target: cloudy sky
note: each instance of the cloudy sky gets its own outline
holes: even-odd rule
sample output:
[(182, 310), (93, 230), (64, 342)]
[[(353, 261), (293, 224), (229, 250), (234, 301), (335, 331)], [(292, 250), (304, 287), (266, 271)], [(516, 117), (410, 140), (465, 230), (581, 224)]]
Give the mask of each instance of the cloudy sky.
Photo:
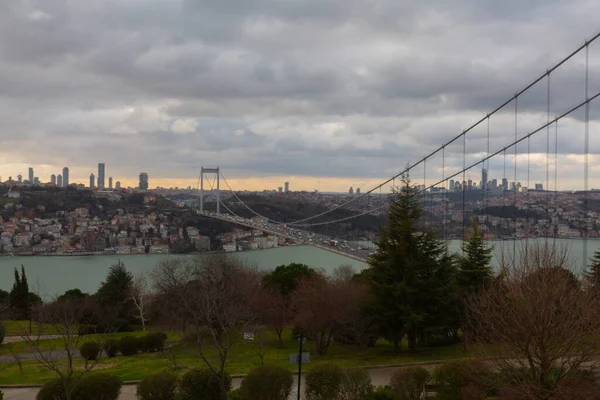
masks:
[[(107, 175), (135, 187), (138, 172), (149, 172), (151, 186), (196, 186), (200, 167), (219, 166), (235, 189), (275, 188), (290, 180), (292, 189), (347, 190), (349, 186), (365, 188), (399, 171), (408, 162), (414, 162), (486, 114), (597, 32), (600, 3), (596, 0), (431, 0), (427, 1), (381, 0), (5, 0), (0, 2), (0, 173), (4, 180), (34, 167), (42, 182), (69, 165), (73, 181), (87, 182), (98, 162), (106, 162)], [(559, 124), (559, 179), (563, 188), (581, 185), (584, 123), (581, 110)], [(581, 53), (551, 76), (551, 115), (558, 114), (584, 99), (585, 53)], [(547, 81), (543, 81), (518, 101), (517, 136), (524, 135), (547, 120)], [(547, 138), (545, 130), (517, 148), (518, 180), (525, 180), (529, 161), (531, 181), (545, 180)], [(427, 164), (425, 178), (428, 183), (463, 166), (462, 143), (456, 142)], [(513, 103), (490, 120), (490, 151), (498, 150), (516, 135)], [(590, 104), (590, 179), (600, 188), (600, 130), (595, 121), (600, 115), (600, 100)], [(487, 152), (487, 123), (468, 136), (466, 165)], [(600, 89), (600, 40), (589, 47), (590, 96)], [(504, 153), (490, 162), (490, 177), (503, 177)], [(513, 177), (514, 149), (506, 157), (509, 178)], [(469, 177), (478, 181), (480, 172), (473, 169)], [(527, 145), (533, 154), (526, 156)]]

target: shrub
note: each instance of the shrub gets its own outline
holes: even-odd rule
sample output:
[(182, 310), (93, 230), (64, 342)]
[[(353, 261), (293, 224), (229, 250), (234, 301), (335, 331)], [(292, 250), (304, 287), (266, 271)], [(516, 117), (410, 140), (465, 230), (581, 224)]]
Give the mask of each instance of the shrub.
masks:
[[(117, 319), (114, 323), (113, 327), (115, 332), (123, 333), (124, 332), (132, 332), (135, 330), (129, 325), (129, 321), (125, 319)], [(110, 331), (110, 328), (105, 331)]]
[(164, 332), (152, 332), (141, 338), (141, 347), (142, 351), (146, 352), (150, 352), (163, 351), (167, 336)]
[(232, 390), (229, 394), (228, 400), (245, 400), (245, 399), (242, 395), (240, 389), (234, 389), (236, 390)]
[(102, 347), (99, 343), (95, 342), (86, 342), (81, 345), (80, 350), (81, 356), (87, 361), (93, 360), (97, 360), (100, 353), (102, 349)]
[(242, 381), (240, 389), (241, 394), (244, 400), (287, 400), (291, 392), (293, 381), (292, 373), (287, 370), (279, 367), (271, 366), (261, 366), (251, 371)]
[(462, 400), (463, 396), (461, 395), (463, 388), (469, 387), (468, 392), (475, 392), (476, 387), (481, 387), (487, 392), (493, 388), (491, 381), (492, 374), (487, 366), (480, 362), (462, 360), (464, 361), (456, 361), (445, 364), (436, 369), (433, 376), (438, 385), (437, 394), (437, 399), (444, 400)]
[(140, 349), (140, 341), (138, 338), (131, 336), (123, 336), (119, 341), (119, 349), (124, 356), (129, 356), (137, 354)]
[(344, 371), (344, 378), (341, 387), (341, 395), (344, 400), (364, 400), (369, 398), (373, 392), (374, 387), (371, 382), (371, 379), (367, 371), (363, 369), (349, 369)]
[(177, 385), (177, 376), (168, 372), (161, 372), (149, 376), (143, 379), (137, 386), (137, 398), (141, 400), (173, 400), (175, 397), (175, 393)]
[(43, 385), (36, 395), (36, 400), (66, 400), (65, 392), (64, 387), (62, 380), (57, 378), (50, 381)]
[(117, 400), (120, 394), (122, 383), (119, 377), (105, 373), (95, 372), (83, 375), (75, 384), (71, 392), (71, 400)]
[(98, 327), (97, 325), (91, 325), (87, 324), (79, 327), (78, 331), (78, 335), (81, 336), (96, 334), (100, 332), (101, 331)]
[(104, 351), (108, 357), (112, 358), (115, 357), (119, 350), (119, 340), (117, 339), (109, 339), (104, 342), (103, 347)]
[(383, 387), (376, 387), (372, 394), (368, 397), (365, 399), (372, 400), (397, 400), (394, 395), (391, 387), (390, 386), (387, 386)]
[(3, 392), (0, 390), (0, 400), (3, 400), (4, 398)]
[(340, 394), (344, 377), (344, 372), (339, 366), (332, 364), (318, 364), (308, 372), (306, 376), (306, 400), (328, 400), (337, 399)]
[(430, 378), (430, 373), (423, 368), (419, 367), (403, 369), (395, 371), (391, 378), (391, 387), (394, 394), (398, 400), (417, 400), (421, 399), (426, 385)]
[[(3, 343), (5, 335), (5, 329), (3, 324), (0, 320), (0, 346)], [(1, 396), (0, 399), (1, 400)]]
[[(184, 374), (181, 379), (179, 387), (179, 400), (214, 400), (223, 398), (231, 391), (231, 377), (225, 373), (223, 377), (220, 376), (208, 370), (198, 371), (193, 370)], [(221, 385), (221, 379), (223, 379), (225, 393), (224, 394)]]

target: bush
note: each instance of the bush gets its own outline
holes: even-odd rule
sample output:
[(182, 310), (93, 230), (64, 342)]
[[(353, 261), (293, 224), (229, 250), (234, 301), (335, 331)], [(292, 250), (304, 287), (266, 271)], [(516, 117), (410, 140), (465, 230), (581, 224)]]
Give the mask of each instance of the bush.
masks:
[[(129, 325), (129, 321), (125, 319), (117, 319), (114, 323), (113, 327), (115, 332), (123, 333), (124, 332), (132, 332), (135, 330)], [(107, 332), (111, 331), (110, 330), (109, 328), (106, 332)]]
[(140, 341), (138, 338), (131, 336), (123, 336), (119, 341), (119, 349), (124, 356), (129, 356), (137, 354), (140, 349)]
[(78, 330), (78, 335), (81, 336), (96, 334), (100, 332), (101, 331), (98, 327), (97, 325), (91, 325), (85, 324), (87, 325), (80, 326)]
[(293, 381), (292, 373), (287, 370), (279, 367), (271, 366), (261, 366), (251, 371), (242, 381), (240, 389), (241, 394), (244, 400), (287, 400), (291, 392)]
[(417, 400), (421, 399), (426, 385), (430, 378), (430, 373), (422, 367), (415, 367), (413, 368), (401, 369), (394, 372), (391, 378), (391, 387), (395, 397), (399, 400)]
[(240, 389), (234, 389), (236, 390), (232, 390), (229, 394), (228, 400), (245, 400), (241, 393)]
[(4, 398), (3, 392), (0, 390), (0, 400), (3, 400)]
[(87, 361), (94, 360), (98, 360), (99, 355), (102, 350), (102, 346), (96, 342), (87, 342), (82, 344), (80, 348), (80, 352), (82, 357)]
[[(207, 370), (199, 371), (192, 370), (184, 374), (181, 379), (179, 387), (179, 400), (213, 400), (225, 398), (223, 397), (231, 391), (231, 377), (225, 373), (223, 377), (217, 375), (211, 371)], [(224, 394), (221, 385), (221, 377), (224, 381)]]
[(36, 400), (66, 400), (65, 392), (64, 387), (62, 380), (57, 378), (50, 381), (43, 385), (36, 395)]
[(337, 399), (340, 394), (342, 388), (342, 384), (344, 380), (344, 372), (339, 366), (332, 364), (318, 364), (308, 372), (306, 376), (306, 400), (328, 400)]
[(164, 332), (152, 332), (141, 338), (141, 350), (144, 352), (150, 352), (163, 351), (167, 337), (167, 336)]
[(397, 400), (394, 395), (391, 387), (390, 386), (387, 386), (383, 387), (376, 387), (372, 394), (368, 397), (365, 399), (372, 400)]
[(108, 357), (112, 358), (116, 356), (119, 350), (119, 340), (117, 339), (109, 339), (104, 342), (103, 347), (104, 351)]
[(161, 372), (149, 376), (143, 379), (137, 386), (137, 398), (141, 400), (173, 400), (175, 397), (175, 393), (177, 385), (177, 376), (168, 372)]
[(71, 392), (71, 400), (117, 400), (120, 394), (122, 383), (120, 378), (114, 375), (107, 374), (105, 373), (95, 372), (83, 375), (76, 383)]
[(456, 361), (444, 364), (436, 369), (433, 376), (438, 385), (436, 400), (463, 400), (462, 392), (463, 388), (468, 388), (469, 392), (475, 392), (478, 387), (483, 389), (484, 393), (493, 390), (492, 379), (493, 375), (485, 364), (475, 361)]
[(371, 379), (367, 371), (363, 369), (349, 369), (344, 371), (344, 377), (341, 388), (341, 395), (344, 400), (364, 400), (369, 398), (373, 392), (374, 388), (371, 382)]
[[(0, 346), (3, 343), (5, 335), (5, 329), (3, 324), (0, 320)], [(0, 400), (2, 399), (0, 396)]]

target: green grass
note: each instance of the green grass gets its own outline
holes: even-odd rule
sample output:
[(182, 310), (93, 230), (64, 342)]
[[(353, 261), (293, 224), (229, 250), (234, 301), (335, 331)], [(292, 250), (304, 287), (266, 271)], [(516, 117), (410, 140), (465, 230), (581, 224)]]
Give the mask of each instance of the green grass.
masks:
[[(5, 335), (10, 336), (20, 335), (29, 332), (29, 320), (5, 320), (1, 322), (3, 323), (5, 330)], [(49, 335), (57, 333), (56, 332), (55, 328), (49, 325), (44, 326), (39, 324), (34, 321), (31, 325), (32, 333), (38, 334), (40, 330), (44, 333)]]
[[(375, 347), (366, 349), (355, 346), (332, 343), (326, 355), (318, 357), (314, 352), (314, 345), (308, 341), (303, 350), (311, 352), (311, 363), (302, 367), (310, 370), (312, 365), (323, 362), (331, 362), (344, 367), (352, 367), (387, 364), (400, 364), (410, 362), (442, 360), (469, 357), (462, 345), (456, 345), (432, 348), (426, 348), (410, 353), (405, 350), (396, 354), (386, 341), (379, 341)], [(150, 374), (161, 371), (173, 371), (174, 366), (161, 352), (127, 357), (119, 356), (115, 358), (102, 358), (95, 370), (116, 374), (123, 380), (139, 380)], [(27, 384), (42, 383), (54, 377), (54, 373), (41, 367), (34, 361), (24, 361), (22, 373), (16, 365), (0, 370), (0, 384)], [(298, 342), (292, 338), (289, 330), (284, 333), (284, 345), (280, 348), (274, 334), (267, 334), (266, 340), (270, 347), (265, 356), (265, 364), (280, 366), (294, 371), (296, 367), (289, 364), (289, 355), (298, 351)], [(233, 349), (227, 364), (227, 370), (231, 375), (245, 374), (260, 364), (260, 359), (250, 347), (244, 344)], [(205, 366), (192, 348), (177, 347), (177, 361), (180, 373), (190, 367), (201, 368)], [(82, 368), (83, 360), (76, 360), (76, 368)], [(216, 352), (210, 352), (208, 357), (216, 360)], [(170, 332), (170, 339), (176, 339), (176, 333)], [(112, 334), (118, 337), (125, 334)]]

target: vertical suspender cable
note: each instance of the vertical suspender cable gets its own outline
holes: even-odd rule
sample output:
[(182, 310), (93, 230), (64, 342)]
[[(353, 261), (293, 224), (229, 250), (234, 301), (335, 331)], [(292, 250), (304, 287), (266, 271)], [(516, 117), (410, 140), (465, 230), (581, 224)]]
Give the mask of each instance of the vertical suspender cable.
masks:
[[(546, 213), (546, 218), (548, 222), (548, 227), (552, 226), (551, 225), (551, 216), (549, 211), (550, 205), (550, 196), (551, 196), (549, 179), (550, 149), (550, 125), (548, 125), (546, 129), (546, 179), (545, 183)], [(551, 74), (549, 71), (547, 74), (547, 124), (549, 124), (550, 118), (550, 98), (551, 82), (550, 78)], [(549, 233), (549, 227), (546, 231), (545, 236), (548, 237)], [(547, 238), (546, 241), (547, 244)]]
[[(513, 244), (513, 260), (516, 260), (516, 248), (517, 226), (516, 212), (517, 206), (517, 144), (515, 143), (514, 147), (514, 179), (513, 186), (514, 184), (513, 203), (513, 227), (514, 231)], [(515, 142), (517, 142), (518, 116), (518, 95), (515, 98), (515, 117), (514, 124), (515, 138)]]
[[(583, 244), (582, 271), (583, 271), (587, 268), (588, 250), (588, 230), (589, 226), (588, 215), (588, 201), (589, 203), (588, 192), (589, 166), (589, 112), (590, 104), (588, 101), (585, 106), (585, 127), (584, 150), (584, 220), (584, 240)], [(586, 40), (585, 55), (586, 59), (585, 82), (585, 97), (586, 101), (589, 100), (589, 46)]]

